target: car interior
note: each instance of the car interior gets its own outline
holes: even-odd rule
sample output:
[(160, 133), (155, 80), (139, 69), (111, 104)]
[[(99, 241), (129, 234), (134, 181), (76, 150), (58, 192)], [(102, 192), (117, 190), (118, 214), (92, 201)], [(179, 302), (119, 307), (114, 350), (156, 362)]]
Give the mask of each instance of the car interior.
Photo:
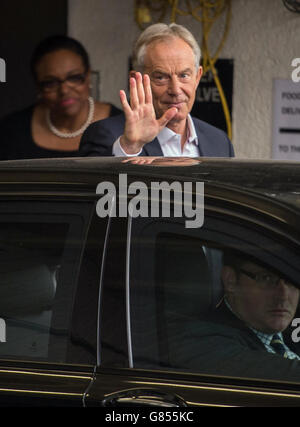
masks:
[(133, 364), (137, 367), (143, 367), (152, 366), (168, 368), (184, 368), (184, 366), (179, 366), (177, 361), (181, 359), (180, 352), (185, 350), (182, 347), (182, 335), (186, 333), (186, 326), (198, 321), (215, 308), (222, 299), (223, 295), (223, 287), (221, 281), (222, 251), (205, 245), (199, 238), (184, 234), (163, 232), (156, 235), (154, 247), (149, 243), (148, 247), (144, 247), (139, 256), (144, 257), (153, 255), (150, 263), (145, 264), (142, 272), (137, 265), (137, 260), (133, 261), (132, 267), (135, 272), (132, 276), (133, 291), (130, 296), (131, 305), (136, 308), (131, 312), (131, 323), (133, 354)]
[(0, 268), (0, 317), (5, 328), (5, 338), (0, 345), (0, 355), (14, 358), (17, 357), (47, 360), (49, 349), (49, 343), (54, 302), (56, 294), (63, 240), (58, 236), (64, 228), (52, 226), (52, 237), (47, 240), (45, 236), (49, 229), (49, 224), (27, 223), (13, 222), (1, 223), (0, 238), (0, 251), (1, 255)]

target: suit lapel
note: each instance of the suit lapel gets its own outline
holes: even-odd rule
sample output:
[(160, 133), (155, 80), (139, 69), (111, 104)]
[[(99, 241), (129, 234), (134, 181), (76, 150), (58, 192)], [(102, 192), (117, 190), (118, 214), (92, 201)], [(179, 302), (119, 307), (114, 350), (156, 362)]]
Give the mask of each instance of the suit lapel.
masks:
[(295, 353), (299, 356), (300, 356), (300, 349), (299, 344), (293, 341), (292, 338), (292, 334), (293, 330), (291, 326), (290, 326), (282, 333), (285, 344)]
[(162, 153), (161, 147), (157, 138), (154, 139), (154, 140), (149, 143), (145, 144), (142, 151), (141, 156), (163, 156), (163, 151)]
[[(199, 155), (206, 157), (211, 157), (215, 155), (212, 145), (204, 133), (201, 129), (201, 124), (197, 121), (193, 120), (193, 121), (198, 139), (198, 143)], [(161, 147), (157, 138), (154, 139), (154, 140), (144, 146), (142, 151), (141, 156), (163, 156), (163, 151), (162, 153)]]
[(198, 139), (198, 147), (200, 155), (200, 156), (207, 157), (212, 157), (216, 154), (213, 152), (213, 148), (212, 145), (204, 133), (201, 129), (201, 127), (199, 123), (193, 120), (193, 121)]
[(213, 319), (219, 323), (221, 323), (233, 328), (240, 330), (243, 334), (243, 336), (247, 341), (251, 348), (257, 349), (257, 348), (266, 350), (265, 346), (255, 333), (248, 327), (237, 317), (233, 313), (226, 305), (224, 299), (219, 306), (215, 311), (213, 315)]

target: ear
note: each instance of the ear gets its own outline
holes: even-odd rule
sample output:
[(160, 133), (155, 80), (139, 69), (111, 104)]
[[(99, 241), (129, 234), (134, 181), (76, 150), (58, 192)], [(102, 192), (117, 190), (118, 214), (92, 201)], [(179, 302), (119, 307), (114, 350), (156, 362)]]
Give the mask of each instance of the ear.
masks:
[(224, 266), (222, 269), (221, 275), (224, 286), (225, 294), (226, 292), (230, 292), (232, 293), (235, 289), (237, 280), (237, 276), (235, 271), (232, 267), (228, 266)]
[(203, 74), (203, 67), (201, 66), (200, 65), (197, 71), (196, 79), (197, 85), (198, 86), (200, 81)]

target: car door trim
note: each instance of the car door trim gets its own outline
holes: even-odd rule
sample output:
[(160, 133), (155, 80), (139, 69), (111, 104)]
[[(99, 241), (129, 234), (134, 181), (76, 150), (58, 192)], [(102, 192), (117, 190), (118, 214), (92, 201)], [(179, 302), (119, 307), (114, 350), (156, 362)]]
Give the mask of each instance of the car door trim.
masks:
[(133, 359), (132, 342), (131, 329), (130, 306), (130, 285), (129, 281), (130, 275), (130, 255), (131, 239), (132, 217), (129, 211), (128, 213), (127, 233), (126, 248), (126, 285), (125, 283), (126, 291), (126, 319), (127, 327), (126, 325), (127, 332), (128, 354), (129, 367), (133, 369)]
[(101, 366), (101, 330), (100, 332), (101, 324), (101, 314), (102, 316), (101, 309), (102, 289), (105, 264), (106, 253), (109, 240), (109, 234), (111, 226), (111, 219), (113, 210), (116, 203), (116, 199), (113, 195), (111, 198), (111, 211), (108, 218), (106, 230), (104, 239), (103, 252), (101, 261), (101, 265), (99, 282), (98, 305), (97, 328), (97, 347), (96, 362), (97, 366)]

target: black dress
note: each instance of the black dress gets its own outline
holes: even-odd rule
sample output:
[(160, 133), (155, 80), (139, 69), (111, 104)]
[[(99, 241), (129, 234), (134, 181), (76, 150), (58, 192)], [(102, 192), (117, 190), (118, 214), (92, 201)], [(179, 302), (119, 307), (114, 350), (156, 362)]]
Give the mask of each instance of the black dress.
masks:
[[(23, 110), (11, 114), (0, 120), (0, 160), (11, 160), (37, 158), (77, 157), (79, 156), (79, 151), (67, 151), (46, 149), (37, 145), (32, 138), (31, 124), (34, 106), (30, 106)], [(111, 105), (111, 109), (110, 116), (114, 116), (120, 114), (122, 111), (113, 105)]]

